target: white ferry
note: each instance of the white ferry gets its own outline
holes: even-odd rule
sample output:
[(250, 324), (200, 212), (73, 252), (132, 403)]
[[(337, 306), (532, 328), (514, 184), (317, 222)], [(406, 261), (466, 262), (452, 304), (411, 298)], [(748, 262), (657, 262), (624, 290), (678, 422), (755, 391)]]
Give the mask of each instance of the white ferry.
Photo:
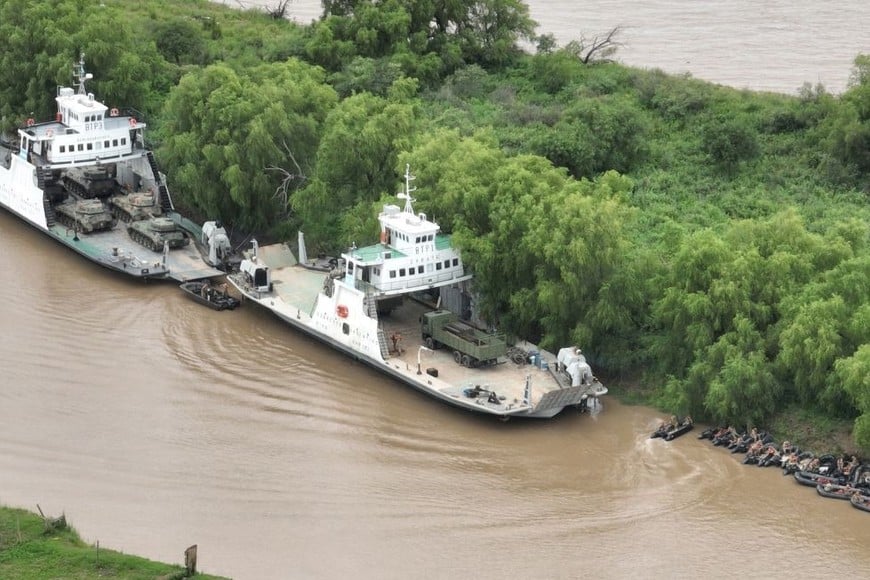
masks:
[(84, 55), (74, 69), (79, 88), (59, 87), (56, 94), (57, 111), (54, 119), (38, 123), (32, 116), (17, 132), (17, 142), (0, 142), (0, 206), (61, 243), (98, 264), (137, 278), (172, 278), (180, 281), (222, 275), (220, 271), (205, 263), (203, 256), (209, 249), (202, 246), (202, 229), (175, 211), (164, 177), (158, 170), (152, 152), (146, 149), (144, 138), (145, 124), (131, 112), (108, 107), (86, 91), (85, 84), (93, 76), (84, 72)]
[(259, 247), (255, 241), (238, 272), (228, 275), (229, 282), (246, 298), (268, 309), (295, 328), (372, 367), (431, 396), (458, 407), (503, 418), (518, 417), (551, 418), (567, 407), (592, 409), (608, 390), (595, 378), (580, 349), (567, 346), (554, 355), (522, 340), (511, 344), (501, 335), (479, 329), (473, 322), (469, 283), (471, 276), (465, 272), (461, 257), (436, 223), (413, 211), (410, 168), (405, 173), (404, 208), (386, 204), (379, 216), (380, 242), (366, 247), (354, 247), (330, 263), (306, 258), (303, 234), (299, 234), (299, 260), (285, 243)]

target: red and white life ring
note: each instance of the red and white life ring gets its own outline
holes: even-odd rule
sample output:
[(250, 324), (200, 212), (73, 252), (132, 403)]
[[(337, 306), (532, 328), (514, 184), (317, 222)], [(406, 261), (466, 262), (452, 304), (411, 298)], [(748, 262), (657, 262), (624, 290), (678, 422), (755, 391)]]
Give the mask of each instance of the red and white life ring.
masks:
[(33, 126), (35, 123), (35, 122), (34, 118), (30, 117), (32, 118), (27, 118), (26, 122), (26, 126), (29, 127)]
[(111, 117), (117, 117), (119, 114), (119, 110), (116, 108), (112, 108), (109, 113)]
[(50, 138), (53, 137), (53, 130), (49, 128), (49, 129), (46, 130), (46, 137)]
[(347, 318), (349, 313), (348, 307), (345, 305), (338, 305), (336, 309), (337, 313), (337, 315), (341, 318)]
[(129, 121), (130, 127), (134, 127), (134, 129), (137, 125), (137, 121), (135, 117), (130, 117)]

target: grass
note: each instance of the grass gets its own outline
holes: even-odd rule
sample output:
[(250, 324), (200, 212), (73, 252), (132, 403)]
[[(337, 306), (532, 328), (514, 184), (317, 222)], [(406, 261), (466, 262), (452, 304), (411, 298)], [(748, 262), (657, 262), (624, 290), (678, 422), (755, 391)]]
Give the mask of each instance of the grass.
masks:
[(804, 449), (808, 449), (818, 453), (847, 454), (861, 456), (867, 456), (867, 450), (862, 450), (857, 447), (851, 434), (854, 421), (842, 419), (835, 419), (810, 410), (795, 408), (790, 408), (782, 411), (771, 421), (771, 432), (782, 435), (782, 439), (787, 439)]
[[(185, 578), (185, 569), (181, 566), (152, 561), (144, 558), (87, 545), (70, 526), (49, 530), (41, 516), (25, 510), (0, 506), (0, 578), (36, 580), (45, 579), (71, 579), (114, 578), (152, 580), (165, 580)], [(200, 574), (196, 574), (197, 579), (219, 579), (222, 577)]]

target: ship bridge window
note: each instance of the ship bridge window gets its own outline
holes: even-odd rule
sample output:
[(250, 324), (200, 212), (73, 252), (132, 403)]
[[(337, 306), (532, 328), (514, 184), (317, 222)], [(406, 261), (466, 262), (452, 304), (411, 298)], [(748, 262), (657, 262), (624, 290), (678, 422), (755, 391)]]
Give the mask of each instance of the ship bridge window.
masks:
[(127, 140), (126, 138), (122, 138), (121, 141), (121, 145), (126, 145)]
[(396, 271), (394, 270), (390, 270), (389, 275), (390, 278), (392, 279), (396, 278)]
[(268, 285), (267, 278), (267, 272), (265, 268), (260, 268), (255, 270), (254, 277), (254, 285), (257, 287), (262, 287)]
[(434, 265), (436, 266), (436, 270), (439, 270), (439, 272), (442, 268), (442, 263), (440, 262), (438, 262)]
[(60, 145), (59, 150), (60, 153), (65, 153), (66, 146), (62, 145)]
[(350, 328), (348, 323), (343, 323), (342, 326), (342, 330), (343, 334), (348, 335), (350, 332)]
[(110, 142), (109, 140), (105, 140), (104, 143), (104, 147), (107, 148), (110, 146)]
[(112, 146), (117, 147), (118, 145), (118, 141), (117, 139), (113, 139), (112, 142)]
[(399, 271), (399, 275), (400, 277), (404, 277), (406, 274), (406, 270), (403, 268), (402, 267)]
[(81, 143), (77, 145), (77, 150), (79, 151), (83, 151), (83, 143), (82, 145)]
[(446, 260), (442, 263), (444, 264), (444, 268), (446, 269), (450, 267), (450, 260)]
[(93, 150), (93, 144), (91, 143), (87, 143), (86, 148), (89, 151)]
[(453, 266), (456, 267), (458, 266), (459, 262), (458, 258), (453, 258)]

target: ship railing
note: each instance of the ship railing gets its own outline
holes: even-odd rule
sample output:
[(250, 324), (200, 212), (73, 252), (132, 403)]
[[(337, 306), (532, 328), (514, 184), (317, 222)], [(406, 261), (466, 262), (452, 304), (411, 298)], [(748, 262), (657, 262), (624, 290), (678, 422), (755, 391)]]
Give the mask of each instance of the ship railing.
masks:
[(374, 292), (378, 294), (395, 290), (405, 290), (412, 291), (416, 289), (425, 289), (435, 285), (441, 285), (445, 282), (455, 281), (458, 282), (469, 279), (471, 275), (467, 275), (461, 272), (444, 272), (432, 275), (425, 274), (415, 277), (406, 277), (401, 280), (384, 282), (383, 280), (376, 286), (370, 283), (359, 280), (355, 280), (355, 288), (365, 292)]

